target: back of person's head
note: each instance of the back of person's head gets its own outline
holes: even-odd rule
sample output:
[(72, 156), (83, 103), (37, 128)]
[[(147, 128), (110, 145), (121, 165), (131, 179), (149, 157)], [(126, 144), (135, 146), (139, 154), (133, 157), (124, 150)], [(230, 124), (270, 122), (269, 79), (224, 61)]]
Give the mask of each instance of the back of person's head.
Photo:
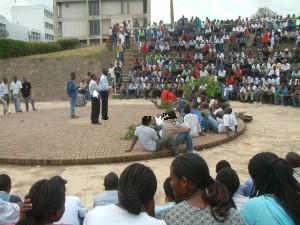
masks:
[(183, 111), (184, 111), (184, 114), (188, 114), (192, 112), (191, 111), (189, 104), (186, 104)]
[(217, 173), (216, 178), (217, 181), (225, 185), (227, 188), (231, 196), (231, 197), (236, 193), (239, 188), (240, 184), (240, 181), (238, 175), (235, 170), (232, 169), (228, 167), (222, 169)]
[(104, 177), (104, 184), (105, 190), (117, 190), (118, 188), (119, 179), (117, 174), (113, 172), (112, 172), (108, 174)]
[(212, 214), (215, 219), (219, 220), (216, 216), (226, 219), (230, 206), (228, 205), (230, 198), (227, 188), (223, 185), (216, 182), (213, 179), (210, 175), (208, 166), (206, 162), (202, 157), (197, 154), (186, 154), (179, 156), (172, 162), (171, 167), (171, 179), (177, 179), (179, 185), (172, 185), (174, 191), (175, 197), (180, 199), (182, 198), (186, 199), (193, 194), (199, 190), (202, 191), (202, 196), (205, 201), (210, 205)]
[(11, 189), (11, 181), (10, 177), (6, 174), (0, 174), (0, 191), (4, 191), (9, 193)]
[(218, 173), (221, 169), (226, 168), (231, 168), (231, 164), (227, 161), (226, 160), (223, 160), (219, 161), (216, 165), (216, 173)]
[(50, 181), (55, 181), (59, 183), (63, 186), (65, 192), (66, 192), (66, 188), (67, 180), (63, 178), (60, 176), (57, 175), (52, 177), (51, 176)]
[(191, 107), (193, 109), (198, 109), (199, 105), (197, 102), (194, 102)]
[(165, 179), (163, 186), (166, 198), (167, 201), (168, 199), (168, 202), (174, 201), (175, 199), (172, 187), (171, 186), (171, 178), (169, 177)]
[(25, 212), (25, 217), (18, 222), (17, 225), (34, 225), (47, 224), (47, 223), (51, 224), (55, 222), (59, 221), (63, 214), (65, 209), (64, 207), (65, 199), (65, 193), (63, 185), (59, 182), (52, 180), (48, 180), (44, 179), (37, 182), (32, 186), (26, 198), (28, 198), (32, 204), (32, 209)]
[(149, 126), (152, 120), (152, 117), (150, 116), (144, 116), (142, 119), (142, 125), (147, 126)]
[(274, 194), (280, 203), (285, 209), (296, 224), (300, 224), (300, 185), (293, 176), (293, 169), (287, 160), (280, 158), (273, 153), (269, 152), (263, 152), (255, 155), (250, 161), (248, 167), (249, 173), (253, 180), (255, 186), (257, 190), (257, 195)]
[(154, 213), (154, 195), (156, 191), (157, 187), (157, 182), (156, 177), (152, 170), (148, 167), (138, 163), (136, 163), (129, 166), (124, 170), (120, 176), (119, 183), (118, 193), (120, 206), (130, 213), (136, 215), (140, 214), (142, 210), (143, 206), (144, 206), (152, 202), (152, 206), (151, 213)]
[(224, 114), (229, 114), (229, 116), (232, 112), (232, 108), (226, 108), (224, 112), (226, 113)]
[(169, 110), (164, 113), (165, 117), (165, 120), (173, 120), (177, 118), (176, 113), (174, 110)]
[(293, 168), (296, 168), (300, 167), (300, 155), (298, 153), (294, 152), (289, 152), (286, 156), (286, 160), (290, 163)]

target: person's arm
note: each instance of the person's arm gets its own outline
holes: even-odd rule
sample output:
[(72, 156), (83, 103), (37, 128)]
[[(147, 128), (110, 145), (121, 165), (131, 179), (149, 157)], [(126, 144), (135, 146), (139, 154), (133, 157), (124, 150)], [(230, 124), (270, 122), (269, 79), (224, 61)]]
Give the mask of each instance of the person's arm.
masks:
[(132, 142), (130, 148), (124, 152), (131, 152), (136, 144), (138, 140), (138, 136), (134, 136), (132, 140)]
[(84, 218), (86, 216), (87, 210), (79, 198), (78, 199), (77, 205), (78, 207), (78, 215), (80, 218)]

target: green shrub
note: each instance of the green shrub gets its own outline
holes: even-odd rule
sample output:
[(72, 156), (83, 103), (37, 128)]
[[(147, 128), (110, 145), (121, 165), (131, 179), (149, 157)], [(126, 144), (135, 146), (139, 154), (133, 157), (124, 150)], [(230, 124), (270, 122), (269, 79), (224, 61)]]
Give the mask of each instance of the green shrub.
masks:
[(62, 39), (58, 40), (58, 42), (64, 50), (68, 49), (72, 49), (76, 48), (79, 44), (79, 40), (74, 38), (70, 39)]
[(220, 89), (217, 82), (215, 80), (213, 76), (202, 76), (204, 77), (199, 77), (195, 79), (190, 81), (184, 85), (183, 89), (184, 93), (186, 96), (190, 96), (192, 93), (193, 89), (198, 90), (200, 86), (206, 86), (206, 92), (209, 97), (213, 97), (216, 95), (214, 94), (220, 93)]
[(62, 49), (62, 47), (57, 43), (53, 43), (33, 42), (33, 43), (16, 40), (8, 39), (0, 39), (0, 58), (4, 58), (15, 57), (30, 55), (36, 54), (40, 54), (54, 52), (63, 50)]
[(131, 140), (134, 136), (135, 130), (137, 126), (138, 125), (133, 124), (129, 126), (127, 132), (120, 138), (123, 140)]

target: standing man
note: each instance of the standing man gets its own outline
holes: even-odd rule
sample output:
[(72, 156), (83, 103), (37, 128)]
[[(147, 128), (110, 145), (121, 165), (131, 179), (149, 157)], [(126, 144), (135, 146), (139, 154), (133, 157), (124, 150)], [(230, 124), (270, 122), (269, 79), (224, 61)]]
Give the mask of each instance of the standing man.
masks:
[(32, 97), (32, 90), (31, 92), (32, 87), (30, 82), (28, 82), (26, 78), (23, 78), (23, 80), (21, 92), (23, 97), (25, 101), (26, 111), (27, 113), (29, 110), (29, 102), (31, 103), (33, 111), (37, 111), (37, 109), (35, 107), (35, 102), (33, 98)]
[(107, 120), (109, 119), (108, 114), (108, 103), (109, 91), (111, 88), (111, 86), (109, 86), (108, 79), (107, 74), (108, 76), (108, 71), (107, 69), (103, 69), (103, 73), (100, 78), (100, 91), (102, 103), (102, 118), (103, 120)]
[(3, 109), (4, 115), (7, 115), (11, 113), (12, 112), (8, 111), (7, 101), (5, 99), (5, 85), (3, 81), (1, 84), (0, 82), (0, 104), (4, 105), (3, 106)]
[(7, 104), (8, 107), (9, 105), (9, 88), (8, 81), (6, 77), (3, 78), (4, 90), (4, 99), (6, 100)]
[(13, 80), (11, 83), (10, 88), (12, 99), (14, 103), (15, 107), (15, 111), (18, 112), (22, 112), (20, 104), (20, 94), (22, 86), (21, 82), (17, 80), (17, 77), (15, 76), (14, 75)]
[(91, 76), (91, 80), (89, 84), (89, 92), (91, 96), (91, 124), (100, 125), (101, 123), (99, 122), (100, 106), (100, 98), (99, 94), (100, 88), (98, 84), (96, 82), (96, 78), (95, 74), (92, 74)]
[(70, 101), (70, 117), (73, 118), (80, 118), (76, 115), (75, 106), (76, 108), (77, 96), (77, 89), (75, 83), (76, 75), (73, 71), (70, 76), (71, 78), (71, 80), (68, 80), (67, 85), (67, 93), (69, 97)]

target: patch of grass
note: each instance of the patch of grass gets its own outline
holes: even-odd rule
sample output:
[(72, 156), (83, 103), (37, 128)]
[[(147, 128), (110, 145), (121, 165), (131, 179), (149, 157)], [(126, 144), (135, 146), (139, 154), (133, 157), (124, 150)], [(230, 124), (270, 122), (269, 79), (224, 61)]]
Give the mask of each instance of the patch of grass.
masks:
[(122, 140), (131, 140), (134, 136), (135, 130), (138, 125), (134, 124), (133, 124), (129, 126), (127, 132), (123, 135), (121, 137)]

